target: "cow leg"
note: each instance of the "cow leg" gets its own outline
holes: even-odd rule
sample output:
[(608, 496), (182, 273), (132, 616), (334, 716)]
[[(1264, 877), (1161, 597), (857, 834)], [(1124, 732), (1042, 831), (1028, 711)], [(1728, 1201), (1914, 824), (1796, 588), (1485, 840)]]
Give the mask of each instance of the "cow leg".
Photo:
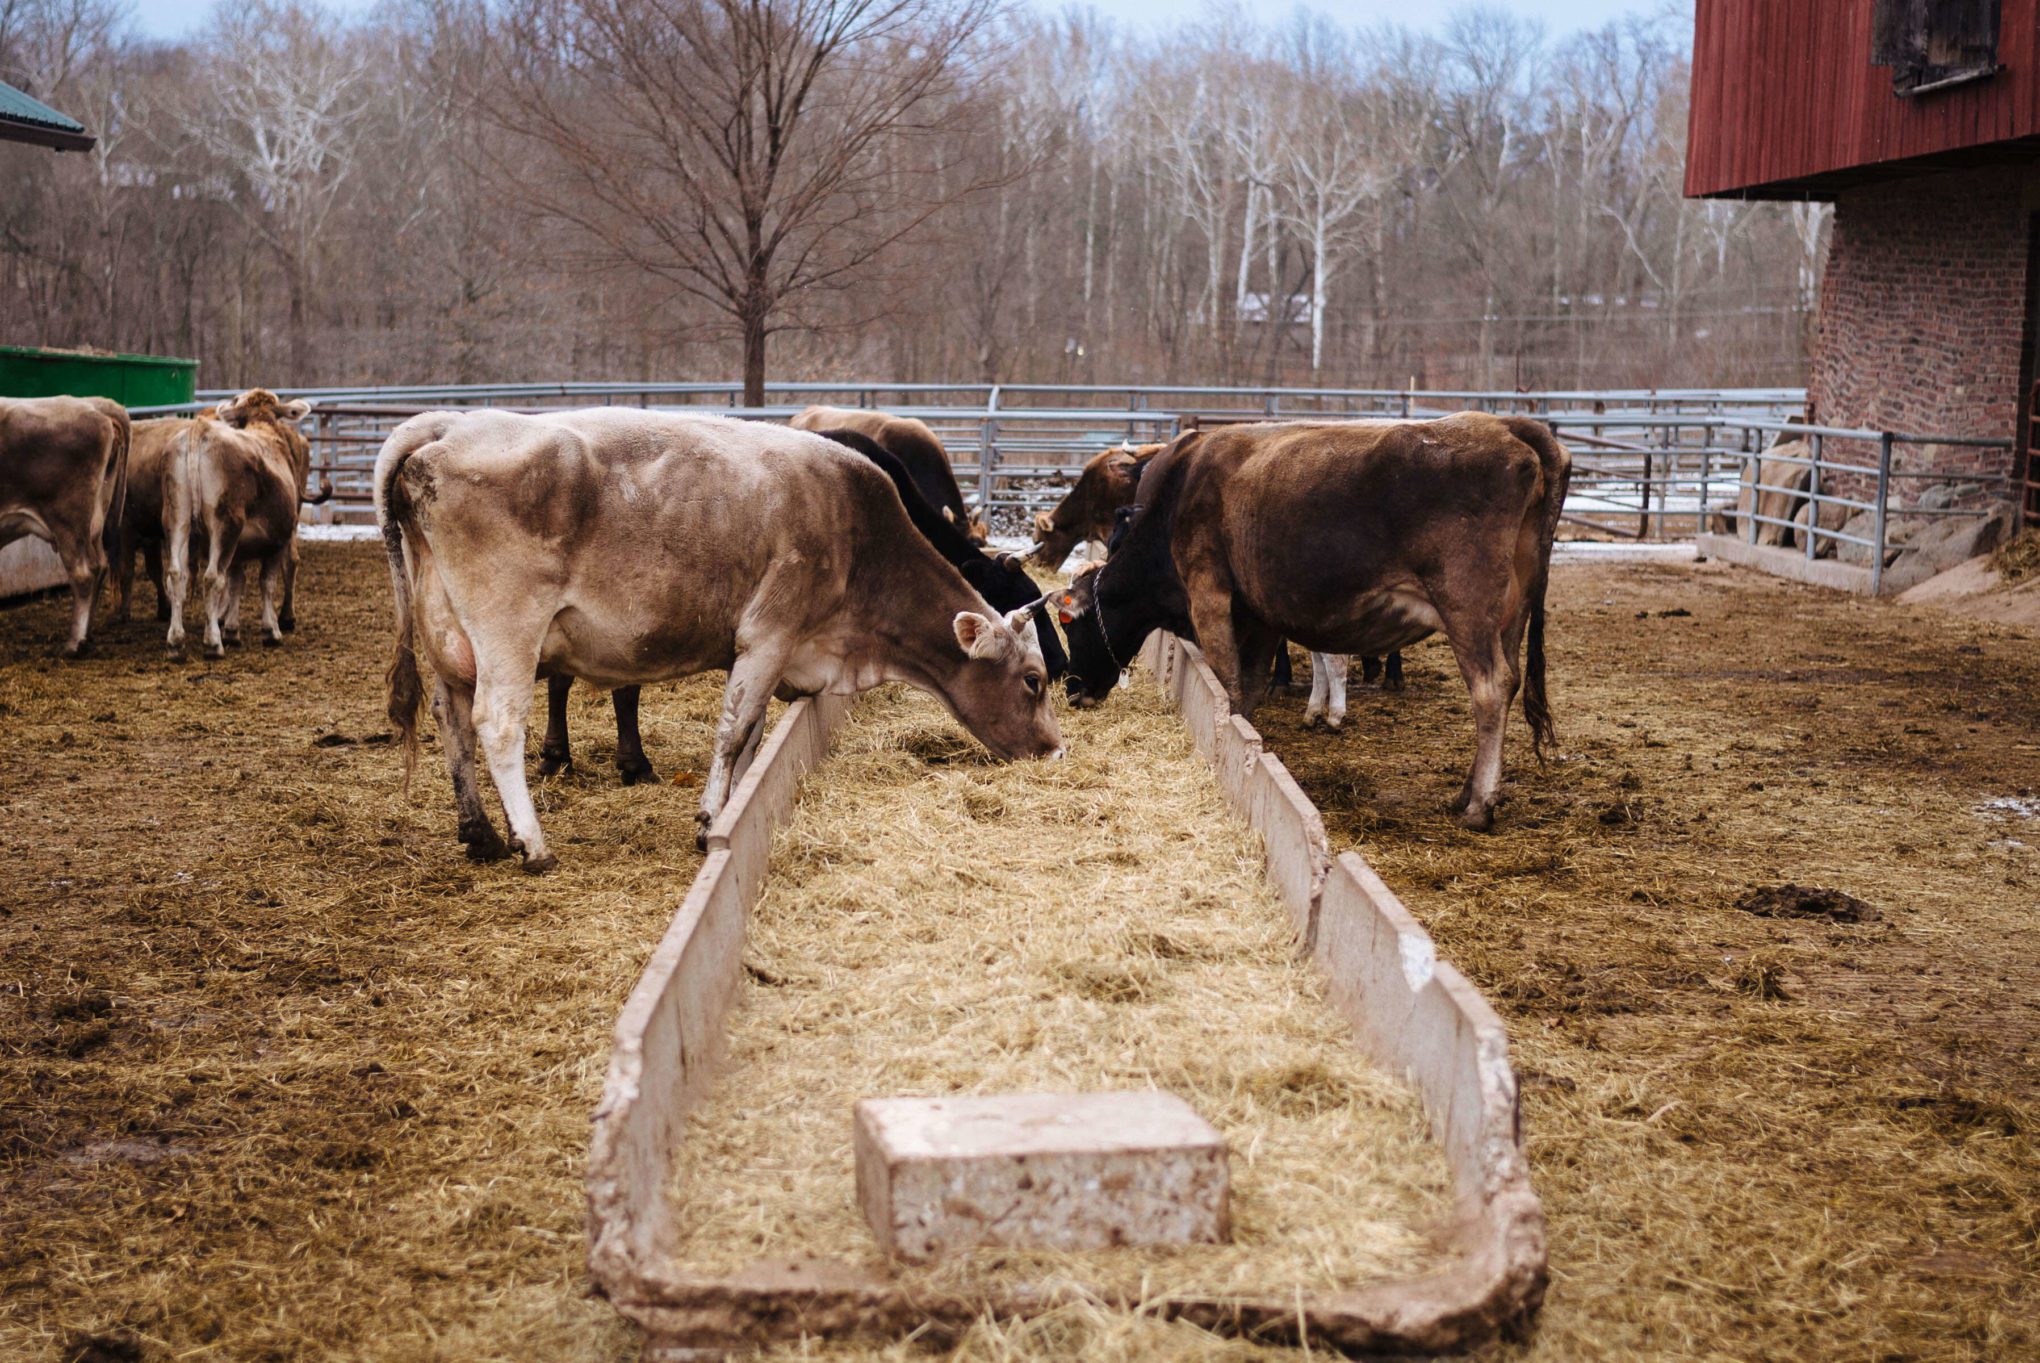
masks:
[(640, 686), (618, 687), (612, 694), (617, 731), (616, 764), (622, 784), (630, 786), (643, 782), (657, 785), (658, 775), (643, 753), (638, 714)]
[(277, 625), (284, 634), (294, 633), (297, 624), (294, 612), (294, 593), (295, 577), (298, 565), (298, 552), (294, 538), (288, 550), (283, 573), (282, 598)]
[(1285, 693), (1294, 689), (1293, 667), (1286, 641), (1275, 653), (1272, 689)]
[(205, 646), (208, 656), (217, 659), (226, 656), (222, 627), (236, 574), (233, 565), (238, 546), (240, 525), (224, 521), (209, 527), (207, 562), (201, 584), (205, 613)]
[(1509, 706), (1519, 684), (1516, 662), (1499, 631), (1490, 628), (1451, 639), (1454, 651), (1469, 692), (1476, 742), (1474, 762), (1465, 783), (1450, 807), (1465, 827), (1481, 832), (1491, 828), (1501, 778), (1504, 734)]
[(167, 622), (170, 617), (169, 595), (166, 586), (163, 549), (161, 543), (151, 543), (143, 548), (144, 566), (156, 591), (156, 617), (159, 622)]
[(1362, 656), (1363, 683), (1374, 684), (1383, 672), (1383, 660), (1380, 656)]
[(134, 585), (134, 562), (135, 546), (130, 542), (123, 542), (120, 561), (113, 565), (113, 575), (116, 598), (115, 607), (110, 623), (118, 625), (126, 625), (131, 619), (131, 601)]
[(89, 541), (74, 545), (57, 544), (74, 600), (69, 634), (61, 653), (68, 658), (82, 657), (89, 649), (89, 634), (99, 588), (106, 575), (106, 563), (102, 548), (97, 553), (91, 552), (95, 545)]
[(1252, 616), (1243, 616), (1236, 612), (1232, 632), (1238, 659), (1238, 692), (1234, 705), (1249, 720), (1269, 691), (1271, 675), (1278, 660), (1287, 661), (1288, 643), (1282, 635)]
[(473, 715), (474, 693), (470, 688), (450, 686), (443, 678), (437, 681), (433, 704), (453, 786), (458, 814), (458, 836), (470, 860), (487, 863), (508, 857), (510, 849), (493, 828), (481, 797), (476, 764), (476, 735)]
[(536, 874), (552, 869), (557, 859), (548, 851), (529, 790), (525, 765), (526, 715), (530, 702), (530, 689), (537, 669), (538, 635), (533, 634), (529, 649), (517, 650), (515, 658), (507, 657), (513, 650), (499, 646), (485, 655), (477, 648), (477, 681), (474, 706), (475, 728), (511, 833), (511, 845), (523, 854), (525, 872)]
[(1347, 711), (1347, 684), (1350, 662), (1347, 655), (1312, 652), (1312, 689), (1305, 716), (1306, 725), (1314, 723), (1322, 716), (1327, 727), (1334, 729), (1341, 727)]
[(761, 728), (768, 703), (784, 669), (785, 657), (778, 651), (755, 649), (741, 654), (729, 674), (701, 805), (696, 817), (698, 825), (697, 846), (705, 851), (708, 828), (722, 809), (739, 773), (738, 762), (756, 744), (756, 730)]
[(541, 762), (539, 770), (541, 777), (550, 777), (573, 767), (568, 724), (567, 704), (573, 681), (572, 676), (556, 675), (548, 680), (547, 705), (547, 725), (540, 752)]
[(227, 569), (227, 593), (222, 616), (222, 634), (224, 643), (230, 647), (239, 647), (241, 643), (240, 608), (246, 574), (242, 565), (234, 564)]
[(172, 493), (166, 489), (164, 577), (164, 589), (158, 600), (168, 602), (168, 624), (165, 647), (172, 658), (185, 658), (185, 638), (184, 617), (189, 585), (190, 535), (189, 515), (173, 512), (171, 504)]
[(284, 642), (278, 611), (283, 595), (289, 553), (286, 549), (273, 553), (262, 564), (260, 581), (262, 608), (262, 622), (265, 646), (278, 647)]
[(1385, 673), (1382, 683), (1382, 689), (1389, 691), (1400, 691), (1404, 689), (1404, 675), (1403, 658), (1399, 650), (1390, 652), (1385, 661)]

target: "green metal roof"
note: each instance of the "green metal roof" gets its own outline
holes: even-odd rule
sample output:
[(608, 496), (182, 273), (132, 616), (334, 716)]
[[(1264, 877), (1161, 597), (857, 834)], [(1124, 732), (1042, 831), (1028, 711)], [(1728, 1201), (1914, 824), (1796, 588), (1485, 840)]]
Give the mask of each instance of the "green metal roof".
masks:
[(0, 81), (0, 139), (30, 142), (63, 150), (85, 150), (97, 139), (88, 133), (83, 124), (14, 87)]

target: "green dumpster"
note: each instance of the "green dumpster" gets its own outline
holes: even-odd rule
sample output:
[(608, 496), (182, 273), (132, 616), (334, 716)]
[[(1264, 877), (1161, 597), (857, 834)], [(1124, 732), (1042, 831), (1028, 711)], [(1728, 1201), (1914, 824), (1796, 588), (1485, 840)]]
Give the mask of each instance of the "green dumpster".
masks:
[(199, 361), (177, 358), (75, 351), (0, 345), (0, 397), (36, 397), (60, 395), (108, 397), (132, 408), (193, 402)]

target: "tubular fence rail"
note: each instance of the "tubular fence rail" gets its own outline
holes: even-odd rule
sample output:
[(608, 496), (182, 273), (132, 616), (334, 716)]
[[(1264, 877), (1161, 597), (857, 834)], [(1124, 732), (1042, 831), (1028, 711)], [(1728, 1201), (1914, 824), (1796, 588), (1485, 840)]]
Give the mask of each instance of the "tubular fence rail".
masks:
[[(1086, 460), (1113, 444), (1161, 443), (1196, 425), (1306, 419), (1421, 419), (1467, 410), (1534, 415), (1547, 422), (1574, 452), (1574, 473), (1566, 520), (1602, 536), (1638, 539), (1687, 538), (1712, 528), (1746, 540), (1864, 563), (1881, 583), (1892, 517), (1987, 516), (1994, 500), (2018, 495), (2008, 458), (2003, 472), (1954, 473), (1922, 468), (1930, 448), (2011, 450), (2011, 440), (1801, 425), (1806, 395), (1798, 389), (1685, 389), (1523, 392), (1507, 391), (1216, 387), (792, 383), (768, 385), (766, 406), (741, 407), (741, 384), (717, 382), (512, 384), (292, 390), (310, 401), (315, 472), (332, 480), (336, 495), (319, 516), (343, 523), (365, 523), (372, 517), (371, 473), (378, 447), (399, 422), (426, 409), (482, 406), (532, 411), (595, 405), (622, 405), (784, 421), (812, 403), (882, 409), (926, 422), (948, 448), (961, 482), (1001, 534), (1027, 534), (1027, 515), (1059, 501)], [(232, 394), (208, 391), (186, 407), (135, 408), (137, 417), (186, 413)]]

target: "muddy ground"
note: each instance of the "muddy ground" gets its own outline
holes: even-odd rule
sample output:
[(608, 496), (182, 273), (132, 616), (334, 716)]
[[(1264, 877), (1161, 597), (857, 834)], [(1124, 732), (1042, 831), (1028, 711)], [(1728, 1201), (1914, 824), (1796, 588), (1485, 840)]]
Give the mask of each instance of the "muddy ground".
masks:
[[(1625, 563), (1561, 566), (1554, 587), (1553, 690), (1563, 752), (1540, 772), (1516, 730), (1497, 833), (1463, 834), (1440, 813), (1471, 752), (1463, 691), (1438, 645), (1413, 650), (1405, 694), (1358, 691), (1344, 734), (1303, 733), (1300, 697), (1273, 702), (1256, 721), (1323, 808), (1336, 845), (1360, 847), (1510, 1021), (1536, 1178), (1552, 1220), (1552, 1294), (1531, 1338), (1488, 1350), (1491, 1359), (2012, 1359), (2036, 1356), (2040, 962), (2040, 797), (2040, 643), (2001, 631), (1719, 570)], [(99, 657), (58, 664), (63, 607), (50, 599), (0, 613), (0, 1114), (0, 1358), (627, 1359), (636, 1343), (605, 1304), (586, 1299), (580, 1168), (615, 1011), (692, 872), (693, 786), (618, 787), (599, 703), (576, 707), (583, 769), (540, 795), (562, 868), (544, 881), (462, 862), (433, 750), (409, 799), (381, 734), (388, 589), (373, 546), (306, 546), (300, 629), (283, 650), (246, 649), (219, 663), (165, 664), (154, 625), (106, 633)], [(1260, 1351), (1079, 1321), (975, 1339), (978, 1356), (1183, 1357)], [(647, 749), (667, 775), (700, 770), (717, 681), (646, 692)], [(1868, 907), (1790, 894), (1736, 904), (1786, 884), (1842, 891)]]

